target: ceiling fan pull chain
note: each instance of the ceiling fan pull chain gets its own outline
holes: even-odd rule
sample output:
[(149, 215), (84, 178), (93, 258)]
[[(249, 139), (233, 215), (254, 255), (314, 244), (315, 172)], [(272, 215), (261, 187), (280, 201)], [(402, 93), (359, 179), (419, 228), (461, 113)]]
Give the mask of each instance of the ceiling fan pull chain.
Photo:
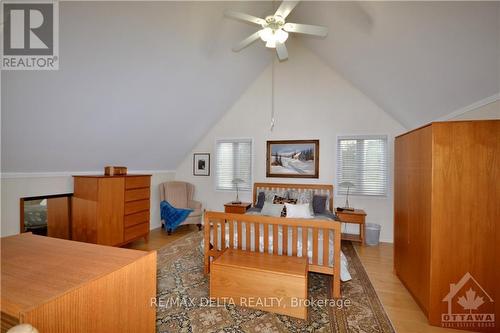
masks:
[(272, 60), (272, 64), (271, 83), (272, 87), (271, 88), (271, 122), (270, 131), (273, 131), (276, 121), (275, 120), (275, 109), (274, 86), (274, 78), (275, 72), (274, 74), (275, 68), (274, 64), (275, 60), (273, 55)]

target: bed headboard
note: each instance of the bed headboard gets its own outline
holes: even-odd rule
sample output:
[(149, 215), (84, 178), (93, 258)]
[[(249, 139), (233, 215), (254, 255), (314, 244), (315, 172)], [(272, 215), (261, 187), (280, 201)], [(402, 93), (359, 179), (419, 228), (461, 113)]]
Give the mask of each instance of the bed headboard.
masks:
[(333, 198), (334, 194), (333, 189), (333, 185), (319, 184), (294, 184), (272, 183), (254, 183), (253, 192), (253, 204), (255, 205), (257, 198), (257, 193), (261, 190), (296, 190), (300, 192), (302, 191), (309, 190), (313, 191), (314, 194), (323, 195), (327, 195), (328, 199), (328, 208), (332, 213), (334, 210)]

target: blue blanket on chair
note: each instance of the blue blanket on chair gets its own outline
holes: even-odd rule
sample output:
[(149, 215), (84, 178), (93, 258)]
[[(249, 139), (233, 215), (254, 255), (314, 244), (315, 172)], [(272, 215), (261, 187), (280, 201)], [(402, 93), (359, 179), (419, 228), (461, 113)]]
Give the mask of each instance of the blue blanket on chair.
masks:
[(193, 210), (189, 209), (183, 209), (174, 207), (166, 201), (161, 201), (160, 203), (161, 219), (165, 221), (164, 227), (168, 230), (175, 230), (188, 216)]

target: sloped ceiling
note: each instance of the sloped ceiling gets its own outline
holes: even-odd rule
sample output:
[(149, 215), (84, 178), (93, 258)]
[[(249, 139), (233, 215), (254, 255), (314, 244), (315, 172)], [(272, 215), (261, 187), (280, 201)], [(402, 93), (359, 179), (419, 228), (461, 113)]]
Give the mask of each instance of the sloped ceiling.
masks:
[(238, 54), (231, 52), (232, 44), (255, 30), (253, 26), (225, 19), (222, 14), (226, 8), (232, 8), (264, 16), (271, 4), (260, 2), (250, 3), (166, 2), (60, 2), (60, 71), (2, 71), (2, 172), (74, 171), (101, 170), (104, 165), (125, 165), (134, 170), (173, 170), (209, 128), (222, 116), (270, 61), (272, 54), (264, 48), (254, 47)]
[(303, 2), (295, 10), (293, 19), (329, 26), (329, 36), (324, 40), (298, 37), (322, 59), (334, 68), (381, 107), (408, 128), (414, 128), (496, 94), (500, 92), (500, 2), (464, 2), (458, 1), (440, 2), (399, 2)]
[[(157, 170), (174, 169), (202, 136), (230, 107), (270, 61), (273, 54), (259, 42), (239, 53), (231, 53), (231, 46), (255, 31), (255, 27), (223, 18), (223, 9), (230, 8), (263, 17), (271, 11), (271, 2), (60, 2), (60, 70), (51, 72), (2, 72), (2, 172), (31, 172), (100, 170), (106, 164), (123, 164), (134, 170)], [(290, 17), (293, 22), (328, 25), (330, 32), (325, 40), (293, 36), (312, 50), (325, 62), (350, 81), (406, 127), (412, 128), (498, 93), (500, 77), (500, 2), (452, 2), (434, 3), (412, 2), (302, 2)]]

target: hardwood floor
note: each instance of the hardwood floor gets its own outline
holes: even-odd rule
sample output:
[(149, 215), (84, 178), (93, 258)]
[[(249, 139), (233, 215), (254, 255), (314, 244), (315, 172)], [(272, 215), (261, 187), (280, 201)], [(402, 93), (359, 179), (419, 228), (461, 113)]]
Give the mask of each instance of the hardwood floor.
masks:
[(194, 231), (198, 231), (198, 227), (195, 225), (182, 225), (177, 228), (171, 235), (167, 235), (167, 232), (161, 228), (154, 229), (150, 231), (148, 243), (142, 238), (126, 245), (123, 247), (134, 249), (150, 251), (151, 250), (156, 250), (185, 236)]
[[(369, 277), (397, 333), (435, 333), (458, 332), (467, 332), (441, 328), (428, 325), (427, 320), (422, 312), (407, 290), (393, 272), (393, 245), (388, 243), (380, 243), (379, 246), (373, 247), (354, 245)], [(136, 241), (126, 246), (130, 248), (142, 250), (156, 250), (197, 230), (197, 226), (193, 225), (180, 226), (170, 237), (160, 228), (151, 230), (150, 234), (149, 243), (145, 243), (143, 239)]]
[(431, 326), (427, 323), (427, 319), (422, 311), (398, 278), (394, 273), (393, 264), (393, 244), (387, 243), (380, 243), (379, 246), (366, 246), (354, 245), (359, 257), (393, 325), (397, 332), (404, 333), (435, 333), (458, 332), (468, 332)]

